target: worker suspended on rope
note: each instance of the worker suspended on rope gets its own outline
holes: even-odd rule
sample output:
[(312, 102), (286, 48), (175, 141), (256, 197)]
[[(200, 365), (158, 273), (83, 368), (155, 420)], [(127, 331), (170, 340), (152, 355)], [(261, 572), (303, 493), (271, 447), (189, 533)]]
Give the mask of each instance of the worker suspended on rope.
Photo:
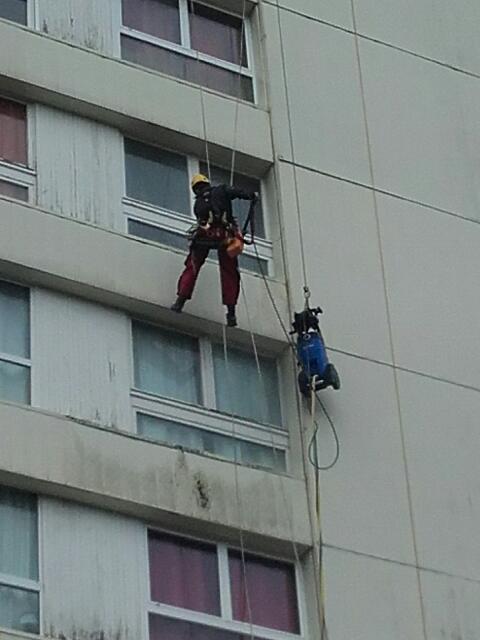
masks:
[(232, 212), (232, 200), (237, 199), (251, 200), (253, 206), (257, 198), (256, 193), (248, 193), (224, 184), (212, 187), (206, 175), (198, 174), (192, 178), (191, 186), (195, 196), (194, 213), (198, 221), (189, 232), (190, 242), (190, 249), (185, 262), (185, 267), (179, 279), (177, 289), (177, 299), (171, 307), (172, 311), (181, 312), (187, 300), (191, 298), (199, 272), (209, 254), (210, 249), (216, 249), (218, 253), (223, 303), (227, 308), (226, 320), (229, 327), (236, 327), (236, 306), (240, 290), (240, 275), (238, 265), (238, 256), (243, 251), (244, 239)]
[(324, 312), (320, 307), (312, 309), (307, 304), (302, 312), (294, 314), (293, 330), (291, 334), (296, 334), (296, 349), (298, 361), (301, 370), (298, 377), (299, 389), (304, 396), (309, 397), (312, 390), (317, 391), (331, 386), (336, 390), (340, 389), (340, 378), (334, 365), (329, 362), (322, 334), (320, 329), (318, 315)]

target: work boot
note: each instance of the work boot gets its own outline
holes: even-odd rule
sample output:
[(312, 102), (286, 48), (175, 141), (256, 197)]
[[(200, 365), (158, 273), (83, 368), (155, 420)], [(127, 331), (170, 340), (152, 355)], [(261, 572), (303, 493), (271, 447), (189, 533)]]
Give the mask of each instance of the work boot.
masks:
[(177, 313), (181, 313), (185, 304), (187, 300), (184, 296), (178, 295), (176, 301), (171, 305), (170, 309), (175, 312)]
[(235, 310), (235, 305), (228, 305), (227, 308), (227, 312), (226, 319), (228, 328), (229, 327), (235, 327), (237, 326), (237, 322)]

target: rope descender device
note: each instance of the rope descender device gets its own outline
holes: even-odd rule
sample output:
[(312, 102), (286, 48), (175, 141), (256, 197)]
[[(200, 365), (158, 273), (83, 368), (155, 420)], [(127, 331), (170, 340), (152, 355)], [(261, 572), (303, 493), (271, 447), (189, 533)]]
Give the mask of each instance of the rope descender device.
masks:
[(298, 382), (301, 393), (306, 397), (310, 397), (312, 393), (330, 387), (336, 390), (340, 389), (340, 378), (334, 365), (329, 362), (323, 337), (320, 328), (318, 316), (324, 311), (319, 307), (311, 309), (308, 304), (309, 291), (305, 291), (306, 308), (301, 312), (294, 314), (293, 329), (289, 334), (296, 335), (296, 353), (300, 371), (298, 377)]

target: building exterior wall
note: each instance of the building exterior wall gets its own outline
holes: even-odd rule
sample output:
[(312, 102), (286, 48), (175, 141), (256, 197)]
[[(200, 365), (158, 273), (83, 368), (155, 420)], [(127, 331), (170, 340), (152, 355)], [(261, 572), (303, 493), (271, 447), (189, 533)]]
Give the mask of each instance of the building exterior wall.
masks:
[[(0, 196), (0, 278), (31, 286), (32, 408), (0, 401), (0, 483), (40, 494), (42, 620), (44, 636), (71, 639), (146, 640), (147, 561), (146, 526), (150, 524), (217, 541), (235, 543), (243, 530), (252, 551), (302, 557), (308, 640), (320, 638), (313, 551), (318, 543), (312, 467), (303, 455), (312, 435), (308, 406), (294, 395), (294, 364), (261, 277), (245, 272), (235, 342), (251, 348), (250, 327), (260, 347), (282, 358), (282, 397), (290, 439), (289, 470), (285, 476), (151, 443), (136, 435), (130, 397), (133, 380), (130, 322), (135, 317), (219, 338), (224, 317), (218, 292), (217, 265), (207, 264), (187, 315), (172, 319), (169, 309), (184, 254), (125, 234), (123, 135), (203, 157), (205, 128), (212, 161), (228, 167), (235, 139), (238, 169), (264, 179), (276, 274), (267, 282), (284, 326), (304, 303), (302, 287), (309, 284), (312, 304), (325, 308), (322, 327), (342, 380), (342, 392), (324, 391), (321, 397), (337, 428), (341, 449), (338, 464), (320, 475), (320, 516), (323, 545), (323, 597), (329, 640), (476, 638), (480, 635), (477, 601), (480, 581), (478, 439), (480, 381), (479, 142), (480, 47), (476, 36), (480, 10), (475, 0), (402, 2), (363, 0), (264, 0), (247, 3), (253, 9), (257, 80), (266, 92), (254, 106), (119, 60), (120, 0), (57, 1), (36, 0), (32, 30), (0, 19), (0, 94), (32, 102), (31, 166), (35, 171), (35, 196), (28, 205)], [(327, 420), (318, 406), (319, 460), (327, 464), (336, 452)], [(0, 628), (0, 640), (25, 637)]]

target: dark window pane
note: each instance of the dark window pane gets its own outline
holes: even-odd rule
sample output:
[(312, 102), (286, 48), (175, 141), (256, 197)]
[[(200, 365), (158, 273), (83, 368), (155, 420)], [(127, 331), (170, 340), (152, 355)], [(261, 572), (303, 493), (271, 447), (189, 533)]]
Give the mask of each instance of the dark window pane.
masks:
[(156, 533), (149, 533), (149, 552), (151, 595), (152, 601), (176, 606), (215, 615), (220, 615), (220, 597), (216, 546)]
[(27, 188), (4, 180), (0, 180), (0, 194), (8, 197), (17, 199), (23, 201), (28, 201), (28, 190)]
[(127, 196), (185, 215), (189, 215), (190, 206), (187, 161), (186, 157), (135, 141), (125, 139), (126, 186)]
[(21, 24), (27, 24), (27, 0), (0, 0), (0, 18), (4, 18)]
[(6, 282), (0, 282), (0, 352), (25, 358), (29, 358), (30, 354), (30, 330), (29, 307), (29, 290), (25, 288)]
[(189, 336), (176, 332), (159, 329), (155, 327), (134, 322), (133, 330), (135, 385), (137, 389), (163, 396), (179, 399), (190, 403), (199, 404), (201, 399), (200, 382), (200, 365), (198, 340)]
[[(262, 375), (262, 381), (259, 376), (254, 354), (235, 349), (228, 349), (228, 373), (225, 360), (223, 345), (213, 344), (214, 371), (217, 406), (219, 410), (260, 422), (266, 422), (281, 426), (281, 418), (277, 369), (275, 360), (271, 358), (260, 357), (260, 363)], [(265, 388), (261, 387), (263, 382)]]
[(27, 367), (0, 360), (0, 399), (14, 402), (22, 404), (30, 404), (30, 369)]
[[(255, 212), (255, 232), (258, 237), (265, 238), (265, 232), (264, 217), (261, 199), (261, 185), (260, 180), (243, 175), (238, 173), (234, 173), (233, 182), (234, 186), (247, 192), (255, 192), (259, 194), (260, 198), (256, 205)], [(213, 184), (230, 184), (230, 171), (216, 166), (210, 165), (210, 179)], [(240, 200), (233, 200), (233, 211), (235, 216), (239, 222), (241, 228), (246, 220), (250, 205), (250, 201)], [(200, 168), (201, 173), (208, 175), (208, 168), (205, 163), (201, 163)]]
[(242, 36), (242, 19), (194, 2), (189, 2), (191, 45), (194, 49), (240, 66), (240, 59), (243, 66), (247, 66), (245, 37), (241, 46)]
[(7, 586), (0, 584), (0, 626), (14, 630), (34, 634), (39, 634), (39, 597), (38, 593), (22, 589)]
[(0, 98), (0, 159), (25, 165), (27, 164), (27, 145), (26, 122), (26, 106)]
[[(240, 634), (204, 626), (184, 621), (171, 619), (156, 615), (151, 614), (149, 617), (149, 625), (150, 631), (149, 636), (149, 640), (252, 640), (251, 634)], [(253, 640), (257, 640), (256, 636)]]
[(178, 0), (123, 0), (122, 4), (123, 10), (123, 23), (124, 25), (142, 32), (176, 43), (180, 43), (180, 21), (178, 4)]
[(137, 413), (137, 427), (138, 433), (158, 441), (196, 451), (208, 453), (232, 461), (236, 461), (240, 463), (255, 465), (267, 469), (273, 469), (279, 471), (285, 471), (285, 451), (275, 450), (271, 447), (257, 444), (227, 436), (162, 418)]
[(35, 496), (27, 493), (4, 487), (0, 487), (0, 573), (34, 580), (38, 580), (38, 552), (37, 529), (37, 502)]
[[(299, 620), (294, 566), (291, 564), (244, 554), (245, 570), (243, 566), (241, 552), (229, 551), (230, 582), (231, 586), (233, 615), (234, 619), (277, 630), (299, 634)], [(248, 592), (248, 604), (247, 601), (247, 592), (245, 588), (245, 575)], [(250, 611), (252, 620), (248, 620)]]
[(156, 226), (130, 219), (128, 222), (128, 230), (129, 234), (133, 235), (155, 242), (182, 250), (187, 251), (188, 249), (188, 241), (186, 236), (179, 233), (168, 231), (162, 228)]
[(251, 79), (233, 72), (183, 55), (127, 36), (122, 36), (122, 58), (143, 66), (186, 80), (229, 95), (253, 102), (253, 83)]

